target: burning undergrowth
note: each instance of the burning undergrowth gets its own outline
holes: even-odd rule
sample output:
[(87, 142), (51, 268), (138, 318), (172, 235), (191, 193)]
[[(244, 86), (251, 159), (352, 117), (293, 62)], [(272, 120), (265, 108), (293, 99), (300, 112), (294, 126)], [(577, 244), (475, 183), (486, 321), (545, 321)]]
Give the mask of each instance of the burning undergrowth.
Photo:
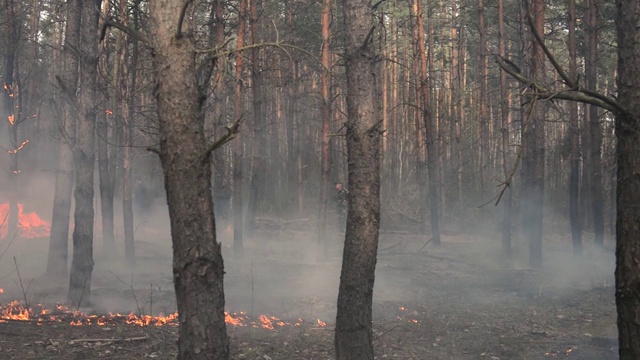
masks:
[[(111, 313), (105, 315), (89, 314), (76, 310), (71, 309), (65, 305), (59, 304), (51, 308), (38, 304), (34, 306), (28, 306), (19, 301), (13, 301), (5, 306), (0, 306), (0, 323), (14, 321), (32, 322), (41, 325), (48, 323), (67, 323), (72, 326), (107, 326), (122, 325), (145, 326), (178, 326), (178, 312), (167, 315), (146, 315)], [(261, 328), (271, 330), (281, 327), (307, 325), (311, 324), (318, 327), (326, 327), (327, 325), (324, 321), (317, 319), (311, 322), (299, 318), (295, 321), (286, 321), (274, 316), (262, 314), (257, 317), (252, 317), (244, 312), (236, 313), (225, 312), (225, 320), (228, 325), (239, 327), (246, 327)]]

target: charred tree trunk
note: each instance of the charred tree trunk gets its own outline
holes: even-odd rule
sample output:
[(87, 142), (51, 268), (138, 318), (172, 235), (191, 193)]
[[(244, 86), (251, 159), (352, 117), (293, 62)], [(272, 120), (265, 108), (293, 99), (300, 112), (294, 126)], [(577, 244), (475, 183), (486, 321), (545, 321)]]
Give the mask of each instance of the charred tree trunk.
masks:
[[(134, 224), (133, 201), (132, 149), (134, 138), (134, 127), (135, 117), (132, 115), (136, 105), (136, 92), (138, 56), (139, 51), (137, 39), (132, 39), (133, 44), (130, 64), (125, 72), (129, 76), (122, 79), (125, 83), (121, 86), (126, 90), (126, 96), (122, 99), (123, 110), (122, 114), (125, 121), (123, 128), (123, 146), (122, 154), (123, 160), (122, 164), (123, 168), (122, 193), (123, 214), (125, 257), (126, 264), (130, 268), (135, 268), (135, 243)], [(140, 0), (135, 0), (133, 11), (133, 29), (136, 30), (139, 26), (139, 8)]]
[[(234, 215), (234, 255), (240, 258), (243, 254), (243, 169), (243, 144), (242, 139), (238, 138), (233, 145), (233, 193), (232, 204)], [(243, 100), (242, 91), (242, 79), (244, 58), (242, 54), (238, 52), (235, 56), (235, 83), (234, 106), (234, 119), (239, 119), (243, 116), (242, 111), (242, 104)], [(244, 37), (245, 29), (247, 0), (240, 0), (238, 9), (239, 15), (237, 34), (237, 48), (242, 48), (244, 45)]]
[[(570, 168), (569, 191), (570, 223), (573, 247), (574, 254), (582, 254), (582, 225), (579, 208), (580, 178), (580, 154), (578, 108), (576, 102), (569, 102), (569, 126)], [(575, 0), (569, 0), (568, 21), (569, 70), (571, 79), (577, 79), (577, 50), (575, 29), (576, 25), (576, 5)]]
[[(66, 281), (68, 274), (68, 251), (71, 202), (74, 179), (73, 149), (75, 144), (76, 118), (77, 114), (65, 101), (63, 108), (63, 118), (60, 122), (60, 133), (62, 138), (58, 143), (57, 149), (58, 153), (58, 163), (56, 175), (54, 196), (47, 267), (47, 274), (52, 280), (60, 282)], [(80, 26), (81, 4), (80, 0), (72, 0), (67, 3), (67, 11), (65, 37), (65, 43), (67, 49), (78, 48)], [(76, 94), (78, 75), (78, 56), (70, 50), (65, 50), (63, 54), (63, 73), (60, 78), (71, 94)], [(69, 93), (62, 96), (70, 96)]]
[(375, 27), (371, 2), (367, 0), (343, 0), (345, 45), (344, 59), (346, 63), (348, 119), (346, 124), (349, 167), (348, 183), (350, 194), (348, 201), (347, 224), (338, 299), (335, 341), (336, 359), (341, 360), (374, 359), (372, 340), (372, 302), (377, 255), (380, 215), (380, 157), (381, 137), (380, 126), (382, 118), (380, 113), (378, 92), (379, 86), (376, 74), (378, 67), (378, 55), (373, 47), (373, 31)]
[(627, 113), (617, 114), (616, 123), (616, 135), (618, 140), (617, 157), (617, 212), (616, 235), (616, 302), (618, 315), (619, 347), (620, 360), (634, 360), (640, 358), (640, 323), (637, 318), (640, 311), (640, 272), (638, 267), (640, 250), (640, 180), (640, 113), (640, 56), (640, 33), (637, 29), (637, 25), (640, 20), (640, 7), (636, 0), (617, 0), (618, 14), (616, 19), (618, 52), (618, 100)]
[(96, 95), (98, 52), (98, 19), (101, 0), (83, 3), (81, 9), (81, 28), (79, 46), (80, 59), (79, 88), (77, 92), (79, 96), (80, 113), (78, 117), (76, 145), (74, 153), (75, 173), (75, 190), (74, 195), (75, 203), (73, 241), (73, 250), (68, 297), (73, 306), (79, 306), (85, 301), (90, 301), (91, 280), (94, 263), (93, 259), (94, 193), (94, 142), (96, 111)]
[(3, 6), (7, 14), (7, 32), (6, 36), (7, 44), (5, 59), (4, 76), (2, 82), (2, 106), (4, 115), (1, 120), (3, 125), (0, 129), (4, 130), (6, 125), (6, 131), (2, 131), (9, 136), (3, 139), (4, 147), (8, 149), (9, 161), (8, 183), (9, 211), (8, 218), (0, 220), (7, 231), (6, 232), (5, 240), (17, 236), (18, 226), (18, 209), (16, 192), (19, 172), (17, 157), (20, 149), (18, 142), (18, 126), (21, 121), (20, 115), (22, 108), (16, 111), (15, 102), (17, 93), (14, 88), (17, 82), (18, 65), (17, 67), (19, 38), (18, 35), (18, 19), (16, 15), (14, 0), (5, 0)]
[(226, 330), (224, 310), (225, 303), (223, 285), (224, 269), (220, 243), (216, 239), (214, 211), (211, 188), (211, 158), (204, 132), (204, 113), (202, 108), (209, 80), (207, 75), (203, 83), (198, 81), (199, 75), (196, 71), (196, 56), (194, 39), (182, 33), (182, 17), (189, 2), (177, 0), (161, 0), (149, 2), (150, 24), (153, 35), (153, 63), (156, 80), (156, 97), (160, 136), (160, 158), (163, 170), (171, 227), (173, 247), (173, 271), (179, 321), (178, 360), (229, 359), (229, 343)]

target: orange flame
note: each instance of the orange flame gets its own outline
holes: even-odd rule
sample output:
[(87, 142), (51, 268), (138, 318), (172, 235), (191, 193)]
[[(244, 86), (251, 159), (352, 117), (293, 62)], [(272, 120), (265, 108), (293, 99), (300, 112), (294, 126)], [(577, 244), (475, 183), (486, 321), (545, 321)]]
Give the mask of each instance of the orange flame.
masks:
[(17, 148), (12, 150), (8, 150), (8, 153), (11, 154), (15, 154), (22, 149), (28, 144), (30, 140), (28, 139), (27, 139)]
[(12, 114), (8, 116), (8, 121), (9, 121), (11, 125), (15, 125), (15, 116), (16, 115)]
[[(27, 238), (40, 238), (49, 236), (51, 227), (50, 223), (42, 219), (34, 212), (24, 212), (24, 205), (18, 202), (18, 228), (20, 236)], [(9, 205), (8, 203), (0, 203), (0, 222), (5, 219), (8, 219)], [(8, 226), (8, 220), (0, 227), (0, 237), (6, 237)]]
[[(5, 307), (0, 306), (0, 323), (8, 321), (34, 321), (39, 325), (45, 322), (66, 322), (71, 326), (88, 326), (92, 325), (101, 326), (123, 323), (136, 326), (178, 326), (178, 312), (166, 316), (161, 314), (158, 316), (129, 314), (125, 315), (117, 313), (110, 313), (107, 315), (88, 315), (78, 311), (74, 311), (63, 305), (58, 305), (53, 309), (46, 309), (40, 304), (37, 305), (35, 310), (21, 305), (19, 301), (12, 301)], [(250, 321), (244, 312), (236, 313), (231, 313), (225, 312), (225, 321), (228, 325), (237, 326), (245, 326), (250, 325), (254, 327), (260, 327), (271, 330), (278, 326), (280, 327), (292, 325), (273, 316), (260, 315), (256, 321)], [(317, 318), (317, 325), (321, 327), (326, 326), (326, 323)], [(299, 319), (294, 326), (300, 326), (303, 320)]]

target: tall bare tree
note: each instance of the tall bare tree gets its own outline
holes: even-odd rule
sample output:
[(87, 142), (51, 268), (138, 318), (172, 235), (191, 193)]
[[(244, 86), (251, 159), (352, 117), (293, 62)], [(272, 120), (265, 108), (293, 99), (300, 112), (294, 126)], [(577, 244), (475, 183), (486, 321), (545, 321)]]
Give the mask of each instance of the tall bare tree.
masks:
[(163, 170), (172, 232), (174, 281), (180, 327), (180, 335), (178, 343), (178, 359), (184, 360), (211, 359), (229, 359), (229, 346), (225, 323), (223, 279), (224, 269), (220, 243), (216, 241), (215, 222), (211, 186), (211, 152), (215, 147), (208, 144), (204, 134), (204, 116), (203, 107), (208, 89), (212, 66), (209, 58), (200, 68), (203, 72), (197, 73), (195, 40), (182, 31), (183, 22), (190, 0), (161, 0), (149, 2), (150, 28), (154, 36), (150, 41), (153, 51), (153, 62), (156, 79), (156, 96), (160, 136), (160, 158)]
[[(509, 103), (507, 93), (507, 81), (505, 71), (500, 71), (500, 101), (501, 133), (501, 149), (503, 173), (507, 182), (505, 192), (502, 201), (502, 247), (503, 253), (506, 257), (510, 257), (512, 252), (511, 245), (511, 231), (512, 191), (510, 181), (511, 176), (509, 139), (510, 125), (509, 121), (510, 117)], [(504, 24), (504, 0), (498, 0), (498, 25), (499, 47), (499, 55), (504, 58), (506, 57), (505, 33)]]
[[(582, 224), (579, 207), (580, 179), (580, 154), (578, 108), (576, 102), (569, 102), (569, 131), (570, 153), (570, 177), (569, 181), (570, 223), (574, 253), (579, 254), (582, 252)], [(577, 79), (577, 60), (576, 29), (576, 5), (575, 0), (569, 0), (568, 9), (568, 38), (569, 60), (569, 76), (573, 79)]]
[(95, 126), (97, 110), (96, 104), (98, 53), (98, 22), (101, 0), (82, 2), (81, 11), (81, 28), (78, 52), (79, 58), (78, 115), (76, 145), (74, 149), (75, 177), (75, 188), (74, 195), (75, 203), (73, 241), (73, 253), (71, 267), (68, 299), (75, 306), (79, 306), (84, 301), (90, 299), (91, 281), (94, 263), (93, 259), (94, 193), (94, 165), (95, 159), (94, 148)]
[(640, 249), (640, 179), (637, 175), (640, 171), (640, 110), (640, 59), (637, 55), (640, 51), (640, 34), (637, 30), (637, 25), (640, 20), (640, 6), (636, 0), (617, 0), (618, 11), (616, 20), (618, 53), (618, 74), (617, 81), (619, 102), (626, 111), (617, 114), (616, 123), (616, 135), (618, 140), (617, 157), (617, 210), (616, 237), (616, 301), (618, 314), (619, 354), (621, 360), (631, 360), (640, 358), (640, 324), (637, 319), (640, 312), (640, 277), (638, 265)]
[[(243, 157), (244, 151), (242, 143), (240, 139), (233, 144), (233, 196), (232, 201), (234, 224), (234, 255), (240, 257), (243, 253), (243, 228), (244, 224), (243, 219)], [(234, 119), (239, 120), (243, 115), (242, 110), (243, 98), (242, 94), (243, 84), (243, 67), (244, 61), (243, 54), (239, 52), (235, 56), (235, 76), (234, 99)], [(247, 0), (240, 0), (238, 8), (237, 46), (238, 50), (244, 46)]]
[(321, 112), (322, 120), (321, 135), (322, 139), (321, 160), (321, 180), (318, 222), (318, 240), (321, 253), (325, 253), (326, 247), (326, 216), (328, 199), (330, 167), (331, 162), (330, 153), (330, 128), (332, 116), (331, 107), (330, 83), (331, 75), (331, 61), (330, 42), (331, 0), (324, 0), (323, 10), (321, 17), (322, 43), (321, 60), (323, 68), (321, 74), (321, 87), (322, 103)]
[(378, 80), (377, 75), (379, 57), (373, 46), (375, 25), (372, 4), (367, 0), (343, 0), (345, 45), (344, 54), (347, 82), (347, 99), (348, 119), (346, 124), (349, 174), (348, 181), (350, 193), (348, 203), (347, 224), (338, 299), (335, 341), (336, 358), (341, 360), (374, 359), (372, 340), (372, 303), (380, 220), (380, 179), (381, 121)]
[[(538, 267), (542, 265), (543, 206), (545, 170), (544, 154), (545, 148), (545, 110), (542, 101), (535, 99), (527, 105), (522, 142), (523, 152), (523, 200), (522, 204), (523, 210), (523, 233), (529, 244), (529, 262), (531, 266)], [(545, 56), (540, 43), (531, 35), (532, 52), (531, 57), (530, 77), (542, 83), (544, 76), (544, 62)], [(531, 11), (534, 19), (535, 28), (540, 38), (544, 39), (544, 13), (545, 7), (544, 0), (533, 0), (531, 9), (525, 11)]]
[(67, 3), (66, 26), (64, 39), (65, 49), (63, 56), (62, 73), (59, 77), (59, 81), (68, 89), (69, 94), (65, 94), (67, 100), (62, 104), (63, 112), (59, 126), (63, 141), (59, 141), (57, 146), (58, 156), (58, 169), (56, 173), (55, 188), (52, 216), (47, 267), (47, 274), (56, 281), (66, 280), (68, 273), (68, 250), (71, 201), (74, 179), (73, 151), (74, 147), (77, 114), (76, 109), (67, 104), (74, 103), (70, 96), (76, 93), (78, 77), (78, 55), (70, 49), (78, 49), (80, 29), (81, 0), (71, 0)]

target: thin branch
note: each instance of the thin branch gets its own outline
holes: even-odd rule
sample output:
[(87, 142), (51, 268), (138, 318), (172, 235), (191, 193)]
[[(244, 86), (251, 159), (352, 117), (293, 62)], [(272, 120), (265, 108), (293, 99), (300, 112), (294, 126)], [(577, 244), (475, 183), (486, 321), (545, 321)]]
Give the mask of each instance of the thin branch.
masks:
[(507, 65), (502, 57), (496, 56), (496, 61), (502, 70), (506, 72), (514, 78), (534, 91), (536, 97), (547, 99), (557, 99), (573, 101), (594, 105), (615, 113), (626, 113), (626, 110), (614, 100), (596, 92), (581, 88), (558, 91), (553, 91), (527, 78), (519, 72)]
[(182, 26), (186, 12), (188, 6), (191, 2), (193, 0), (186, 0), (181, 9), (176, 32), (175, 37), (176, 39), (180, 39), (182, 36)]
[(110, 27), (114, 27), (126, 33), (136, 39), (150, 46), (151, 46), (151, 41), (142, 33), (123, 24), (113, 20), (106, 20), (101, 30), (100, 41), (103, 41), (106, 35), (106, 30)]
[(535, 26), (529, 7), (528, 0), (525, 0), (525, 5), (528, 24), (536, 40), (540, 45), (555, 69), (560, 76), (569, 87), (573, 88), (577, 87), (575, 81), (568, 76), (564, 71), (550, 51), (543, 40), (538, 32), (538, 30)]
[(214, 142), (208, 146), (198, 159), (198, 163), (194, 166), (198, 166), (206, 160), (210, 153), (224, 145), (235, 138), (235, 137), (239, 132), (239, 127), (242, 119), (242, 115), (235, 123), (230, 126), (226, 126), (227, 133)]

